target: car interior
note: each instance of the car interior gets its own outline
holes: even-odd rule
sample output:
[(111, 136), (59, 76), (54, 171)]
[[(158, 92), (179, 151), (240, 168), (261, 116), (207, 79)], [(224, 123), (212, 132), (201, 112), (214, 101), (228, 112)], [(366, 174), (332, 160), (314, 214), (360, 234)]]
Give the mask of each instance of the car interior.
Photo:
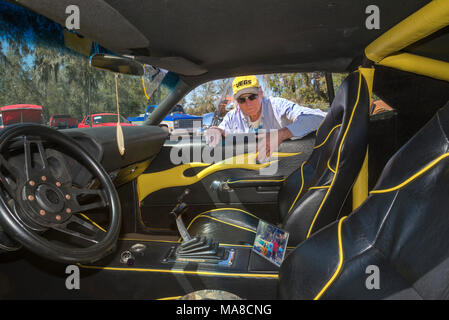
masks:
[[(367, 28), (366, 1), (341, 0), (283, 1), (150, 0), (78, 0), (12, 1), (0, 0), (0, 19), (11, 22), (6, 10), (35, 16), (42, 21), (62, 26), (58, 42), (69, 46), (68, 36), (78, 44), (73, 49), (88, 40), (104, 49), (100, 66), (92, 57), (83, 57), (104, 73), (142, 76), (145, 64), (152, 66), (152, 77), (166, 87), (166, 95), (141, 126), (112, 126), (56, 130), (39, 124), (17, 123), (0, 130), (0, 299), (139, 299), (168, 300), (187, 299), (221, 299), (268, 300), (449, 299), (449, 243), (445, 237), (449, 228), (449, 196), (449, 1), (443, 0), (375, 1), (380, 11), (381, 28)], [(258, 162), (256, 153), (257, 135), (228, 135), (220, 146), (211, 148), (200, 135), (172, 136), (158, 125), (187, 94), (206, 82), (243, 75), (312, 72), (347, 74), (330, 100), (326, 115), (318, 130), (300, 139), (285, 140), (267, 162)], [(280, 268), (252, 250), (261, 220), (289, 232), (285, 256)], [(81, 17), (80, 28), (74, 32), (66, 31), (67, 6), (77, 4)], [(66, 290), (67, 267), (73, 265), (80, 269), (80, 289)], [(381, 283), (378, 288), (367, 288), (367, 268), (374, 266), (380, 271)], [(382, 100), (392, 108), (374, 115), (371, 109), (374, 96)], [(111, 95), (120, 116), (116, 75)], [(0, 53), (9, 48), (0, 37)], [(244, 20), (235, 12), (247, 12)], [(163, 69), (165, 79), (155, 77)], [(204, 290), (214, 291), (204, 298)]]

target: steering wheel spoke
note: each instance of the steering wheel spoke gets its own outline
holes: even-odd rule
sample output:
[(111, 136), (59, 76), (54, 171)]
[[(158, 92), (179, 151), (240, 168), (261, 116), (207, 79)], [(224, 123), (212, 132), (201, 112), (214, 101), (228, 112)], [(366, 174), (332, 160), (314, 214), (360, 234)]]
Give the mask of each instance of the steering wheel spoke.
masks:
[[(39, 171), (42, 173), (42, 176), (46, 176), (49, 175), (49, 167), (46, 152), (43, 144), (41, 140), (34, 137), (31, 140), (28, 136), (24, 136), (23, 139), (24, 154), (25, 172), (25, 177), (28, 182), (32, 176), (32, 172)], [(34, 144), (37, 148), (37, 155), (38, 159), (34, 158), (31, 148)]]
[(73, 196), (72, 200), (70, 207), (72, 213), (82, 213), (94, 209), (99, 209), (104, 208), (108, 206), (104, 193), (101, 189), (78, 189), (72, 188), (71, 192)]
[(4, 157), (0, 153), (0, 182), (4, 187), (10, 196), (10, 197), (14, 197), (17, 190), (17, 187), (20, 180), (20, 177), (17, 176), (17, 171), (6, 161)]
[(51, 228), (55, 230), (69, 235), (75, 238), (87, 241), (92, 244), (97, 244), (105, 237), (106, 233), (90, 222), (82, 219), (75, 215), (72, 215), (68, 220), (63, 223), (53, 225)]

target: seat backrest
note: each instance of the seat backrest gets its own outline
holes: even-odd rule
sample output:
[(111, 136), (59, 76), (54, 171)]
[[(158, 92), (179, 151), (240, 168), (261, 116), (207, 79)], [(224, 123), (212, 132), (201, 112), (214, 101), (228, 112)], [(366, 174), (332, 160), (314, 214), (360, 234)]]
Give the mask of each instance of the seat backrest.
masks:
[(352, 73), (343, 81), (325, 118), (317, 131), (315, 147), (309, 159), (301, 164), (299, 168), (287, 178), (279, 194), (280, 215), (282, 222), (283, 228), (290, 232), (289, 244), (296, 245), (321, 228), (337, 219), (340, 211), (362, 166), (366, 153), (368, 137), (369, 107), (369, 94), (366, 82), (360, 71)]
[[(449, 242), (447, 238), (449, 227), (449, 102), (413, 137), (392, 157), (385, 167), (376, 185), (365, 202), (350, 215), (320, 231), (296, 248), (285, 261), (280, 271), (280, 294), (282, 298), (377, 299), (449, 299)], [(377, 288), (367, 288), (366, 279), (372, 272), (378, 272), (379, 282)], [(376, 284), (371, 280), (371, 287)]]

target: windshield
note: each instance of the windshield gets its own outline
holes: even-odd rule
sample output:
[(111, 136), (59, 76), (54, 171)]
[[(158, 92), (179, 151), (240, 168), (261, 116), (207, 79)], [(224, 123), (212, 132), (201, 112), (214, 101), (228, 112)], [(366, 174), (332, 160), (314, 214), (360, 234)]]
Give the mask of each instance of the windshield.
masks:
[[(66, 47), (68, 31), (58, 24), (25, 8), (0, 0), (0, 107), (9, 105), (24, 104), (41, 105), (43, 122), (48, 123), (52, 115), (63, 114), (81, 121), (86, 115), (109, 112), (117, 113), (114, 73), (94, 68), (89, 65), (89, 56), (75, 51)], [(143, 87), (141, 77), (121, 74), (118, 80), (120, 113), (124, 118), (144, 113), (146, 105), (151, 104), (157, 105), (172, 91), (174, 74), (169, 72), (170, 85), (166, 85), (165, 79), (158, 78), (156, 82), (146, 81), (152, 87), (153, 95), (147, 97)], [(95, 43), (90, 43), (91, 53), (111, 52)], [(162, 72), (163, 76), (168, 73)]]

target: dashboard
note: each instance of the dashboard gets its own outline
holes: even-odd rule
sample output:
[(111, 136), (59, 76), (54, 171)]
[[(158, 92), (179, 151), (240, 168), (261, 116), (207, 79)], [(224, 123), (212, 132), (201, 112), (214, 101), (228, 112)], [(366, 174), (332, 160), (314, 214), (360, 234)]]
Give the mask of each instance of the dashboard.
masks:
[[(130, 127), (122, 127), (124, 138), (125, 152), (123, 156), (119, 152), (116, 140), (116, 127), (107, 127), (85, 128), (60, 130), (61, 132), (74, 139), (94, 158), (98, 161), (109, 174), (111, 178), (116, 185), (120, 185), (129, 181), (135, 178), (147, 168), (151, 161), (159, 152), (167, 137), (168, 133), (157, 126), (134, 126)], [(90, 173), (74, 160), (64, 155), (67, 168), (73, 181), (80, 185), (86, 185), (91, 177)]]

